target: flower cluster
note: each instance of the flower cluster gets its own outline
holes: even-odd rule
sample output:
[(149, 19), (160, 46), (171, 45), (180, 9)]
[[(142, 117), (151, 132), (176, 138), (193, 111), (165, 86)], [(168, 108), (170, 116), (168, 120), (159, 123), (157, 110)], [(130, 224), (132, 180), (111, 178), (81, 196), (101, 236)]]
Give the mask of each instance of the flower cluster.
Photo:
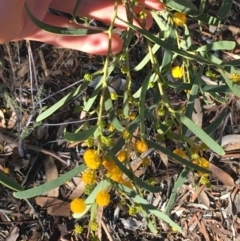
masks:
[(110, 195), (104, 190), (103, 190), (99, 192), (98, 193), (96, 196), (96, 202), (98, 205), (103, 207), (108, 205), (110, 202)]
[[(193, 158), (192, 162), (197, 165), (206, 169), (209, 169), (209, 165), (210, 165), (209, 161), (207, 160), (203, 157), (198, 157), (200, 158), (194, 159)], [(198, 171), (199, 176), (207, 175), (205, 176), (209, 175), (205, 173), (204, 172)]]
[(95, 221), (91, 222), (91, 225), (90, 226), (92, 231), (97, 231), (99, 227), (98, 223)]
[[(209, 169), (209, 165), (210, 165), (209, 161), (203, 157), (200, 157), (198, 153), (199, 149), (199, 148), (195, 146), (191, 148), (191, 159), (192, 163), (193, 163), (197, 165), (206, 169)], [(185, 159), (189, 159), (188, 158), (185, 152), (181, 149), (175, 149), (173, 152), (177, 155)], [(199, 176), (207, 175), (209, 175), (203, 172), (199, 171), (198, 171)]]
[(120, 162), (124, 162), (126, 160), (127, 156), (127, 151), (125, 150), (121, 150), (117, 155), (117, 157)]
[(144, 140), (140, 140), (138, 141), (134, 144), (134, 146), (135, 150), (140, 153), (143, 153), (147, 151), (148, 150), (148, 146), (146, 142)]
[(90, 149), (86, 151), (85, 152), (83, 156), (83, 158), (88, 168), (95, 170), (96, 169), (100, 166), (101, 162), (100, 158), (97, 152), (97, 151)]
[(119, 168), (113, 161), (108, 158), (110, 157), (104, 157), (102, 162), (103, 166), (107, 169), (107, 176), (111, 179), (117, 182), (119, 182), (119, 181), (121, 178), (123, 174), (121, 170)]
[(117, 182), (131, 189), (133, 189), (133, 186), (131, 182), (122, 178), (119, 178), (121, 179)]
[(83, 231), (83, 227), (78, 224), (76, 225), (74, 230), (76, 234), (81, 234)]
[(80, 213), (84, 212), (85, 208), (86, 210), (86, 205), (84, 200), (80, 198), (76, 198), (75, 200), (74, 198), (70, 204), (70, 210), (74, 213)]
[(233, 73), (230, 78), (232, 81), (232, 82), (236, 83), (240, 81), (240, 75), (237, 73)]
[(173, 67), (171, 72), (173, 77), (175, 78), (179, 78), (179, 79), (183, 77), (183, 68), (179, 66), (174, 66), (176, 67)]
[(92, 169), (88, 169), (84, 171), (82, 175), (82, 181), (86, 184), (91, 184), (89, 185), (96, 183), (96, 175), (95, 171), (91, 170)]
[(108, 169), (107, 176), (114, 181), (119, 182), (119, 181), (122, 177), (123, 173), (118, 166), (114, 165), (113, 167)]
[(128, 130), (123, 130), (122, 135), (123, 139), (125, 139), (125, 140), (129, 138), (130, 136), (130, 134)]
[(175, 12), (173, 15), (173, 22), (174, 22), (176, 26), (183, 27), (186, 22), (187, 19), (185, 14), (180, 12)]
[(174, 150), (173, 153), (185, 159), (187, 159), (187, 156), (185, 152), (181, 149), (178, 149), (178, 148)]

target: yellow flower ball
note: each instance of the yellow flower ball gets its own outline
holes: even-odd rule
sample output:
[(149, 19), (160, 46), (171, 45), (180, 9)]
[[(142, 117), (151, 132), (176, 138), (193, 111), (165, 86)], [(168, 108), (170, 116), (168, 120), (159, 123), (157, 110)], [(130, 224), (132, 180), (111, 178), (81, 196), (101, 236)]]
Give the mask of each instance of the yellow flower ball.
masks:
[(185, 159), (187, 159), (187, 156), (185, 152), (181, 149), (178, 148), (174, 150), (173, 153)]
[(120, 162), (124, 162), (126, 159), (127, 155), (127, 151), (125, 150), (121, 150), (117, 155), (117, 157)]
[(98, 205), (104, 207), (102, 206), (107, 206), (110, 202), (110, 195), (105, 191), (103, 190), (99, 192), (98, 193), (96, 196), (96, 202)]
[(148, 150), (148, 146), (146, 142), (144, 140), (140, 140), (138, 141), (134, 144), (134, 146), (135, 150), (140, 153), (143, 153), (147, 151)]
[(173, 15), (173, 22), (174, 22), (176, 26), (183, 27), (186, 22), (187, 18), (185, 14), (180, 12), (175, 12)]
[(80, 198), (76, 198), (75, 200), (74, 198), (70, 204), (70, 210), (74, 213), (80, 213), (84, 212), (85, 208), (86, 210), (86, 205), (84, 200)]
[(83, 156), (83, 158), (88, 168), (95, 170), (96, 169), (100, 166), (101, 161), (99, 156), (97, 152), (97, 151), (90, 149), (86, 151), (85, 152)]
[(92, 184), (96, 183), (96, 177), (97, 179), (96, 174), (93, 170), (89, 169), (88, 169), (84, 171), (82, 175), (82, 181), (86, 184)]
[(175, 78), (182, 78), (183, 76), (183, 68), (179, 66), (175, 66), (174, 68), (173, 66), (171, 73), (172, 71), (172, 76)]
[(123, 185), (131, 189), (133, 189), (133, 186), (131, 182), (127, 180), (124, 180), (122, 177), (118, 182)]
[(109, 169), (108, 168), (107, 176), (111, 179), (117, 182), (122, 178), (123, 172), (118, 168), (119, 167), (115, 165), (115, 166)]
[(10, 172), (10, 169), (6, 167), (4, 169), (4, 173), (7, 174), (11, 173)]
[[(200, 157), (198, 163), (198, 165), (206, 169), (209, 169), (210, 164), (208, 160), (203, 157)], [(207, 176), (209, 175), (203, 172), (199, 171), (198, 170), (198, 174), (201, 176), (205, 175)]]

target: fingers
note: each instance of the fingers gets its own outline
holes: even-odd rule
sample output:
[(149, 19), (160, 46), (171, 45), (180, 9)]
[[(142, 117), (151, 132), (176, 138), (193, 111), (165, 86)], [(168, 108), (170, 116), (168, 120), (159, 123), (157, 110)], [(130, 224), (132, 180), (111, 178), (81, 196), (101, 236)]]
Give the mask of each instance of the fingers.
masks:
[(23, 26), (24, 19), (22, 18), (23, 14), (23, 12), (24, 0), (17, 0), (13, 1), (5, 0), (1, 0), (0, 3), (1, 4), (0, 11), (0, 16), (1, 20), (0, 27), (0, 44), (3, 43), (8, 42), (15, 38), (21, 31)]
[(139, 0), (139, 4), (141, 5), (145, 5), (147, 8), (159, 11), (164, 9), (164, 5), (158, 0)]
[[(51, 34), (40, 29), (37, 29), (34, 33), (27, 37), (26, 39), (30, 40), (34, 40), (51, 44), (60, 47), (74, 49), (85, 52), (93, 54), (102, 55), (106, 55), (108, 51), (108, 43), (109, 39), (108, 34), (104, 33), (95, 34), (83, 36), (66, 36)], [(64, 18), (58, 16), (50, 15), (52, 14), (47, 14), (44, 20), (44, 22), (54, 26), (69, 27), (75, 27), (79, 28), (79, 26), (75, 24), (71, 24)], [(112, 47), (111, 49), (113, 53), (117, 53), (121, 51), (122, 47), (122, 41), (120, 37), (114, 35), (112, 41)]]
[[(103, 0), (105, 1), (94, 0), (88, 1), (90, 0), (83, 0), (80, 6), (78, 13), (79, 16), (83, 16), (105, 22), (106, 24), (110, 24), (111, 21), (113, 16), (114, 10), (114, 0)], [(52, 0), (50, 7), (51, 7), (58, 10), (69, 13), (72, 13), (76, 3), (76, 0), (61, 1), (57, 0)], [(118, 16), (122, 18), (124, 21), (128, 21), (127, 20), (126, 8), (121, 4), (119, 4), (118, 7), (117, 12)], [(151, 0), (147, 0), (149, 1), (143, 1), (147, 3), (149, 7), (151, 6), (155, 8), (160, 8), (162, 5), (157, 1)], [(145, 19), (146, 23), (146, 28), (150, 28), (152, 24), (152, 20), (151, 16), (149, 12), (147, 12), (147, 18)], [(116, 19), (115, 24), (115, 26), (122, 28), (126, 28), (128, 26), (118, 19)], [(143, 9), (139, 7), (134, 7), (134, 12), (137, 14)], [(134, 24), (139, 27), (139, 24), (135, 21), (134, 20)]]
[[(43, 1), (35, 0), (26, 0), (27, 5), (29, 9), (34, 16), (35, 17), (40, 20), (43, 20), (47, 13), (51, 0), (41, 0)], [(24, 38), (31, 32), (36, 28), (35, 24), (34, 24), (25, 11), (25, 5), (24, 8), (24, 13), (23, 17), (24, 19), (24, 23), (23, 28), (20, 35), (18, 37), (19, 39), (23, 39)]]

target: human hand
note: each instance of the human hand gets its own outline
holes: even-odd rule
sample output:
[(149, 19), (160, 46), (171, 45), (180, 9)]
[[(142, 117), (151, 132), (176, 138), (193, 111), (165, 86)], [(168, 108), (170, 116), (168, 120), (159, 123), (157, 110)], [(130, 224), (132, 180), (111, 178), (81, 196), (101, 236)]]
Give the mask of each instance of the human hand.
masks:
[[(53, 34), (40, 29), (32, 22), (25, 11), (25, 7), (24, 6), (25, 0), (1, 0), (0, 17), (1, 22), (0, 29), (0, 44), (23, 39), (30, 40), (34, 40), (51, 44), (60, 47), (74, 49), (93, 54), (103, 55), (107, 54), (108, 48), (108, 33), (102, 33), (94, 34), (83, 36), (66, 36)], [(26, 0), (29, 8), (35, 17), (48, 24), (59, 27), (64, 27), (79, 28), (79, 25), (70, 22), (65, 18), (48, 13), (48, 8), (52, 8), (67, 13), (72, 13), (76, 3), (76, 0), (70, 0), (66, 1), (62, 0)], [(96, 0), (83, 0), (77, 15), (99, 20), (109, 25), (114, 11), (114, 0), (106, 0), (102, 1)], [(163, 10), (163, 5), (157, 0), (139, 0), (139, 4), (145, 4), (146, 7), (157, 10)], [(122, 41), (120, 37), (116, 35), (113, 35), (112, 42), (112, 52), (115, 53), (120, 52), (122, 48)], [(127, 21), (126, 10), (124, 6), (120, 3), (118, 7), (118, 16)], [(149, 12), (146, 21), (146, 28), (150, 28), (152, 24), (152, 19)], [(116, 18), (115, 26), (122, 28), (126, 28), (126, 25)], [(142, 8), (135, 7), (134, 12), (139, 13)], [(134, 25), (138, 25), (135, 21)]]

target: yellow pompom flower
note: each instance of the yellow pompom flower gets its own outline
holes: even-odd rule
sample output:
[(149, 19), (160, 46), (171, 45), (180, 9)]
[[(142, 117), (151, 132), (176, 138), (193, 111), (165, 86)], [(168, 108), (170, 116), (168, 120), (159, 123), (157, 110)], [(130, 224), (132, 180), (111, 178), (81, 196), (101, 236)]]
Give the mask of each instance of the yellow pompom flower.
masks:
[(82, 175), (82, 181), (86, 184), (92, 184), (96, 183), (96, 175), (95, 171), (91, 170), (92, 169), (88, 169), (84, 171)]
[(185, 152), (181, 149), (178, 148), (174, 150), (173, 153), (185, 159), (187, 159), (187, 156)]
[[(203, 157), (199, 157), (198, 155), (198, 158), (194, 158), (192, 159), (192, 163), (196, 164), (197, 165), (206, 169), (209, 169), (210, 164), (208, 160)], [(203, 172), (199, 171), (198, 172), (199, 176), (203, 176), (204, 175), (208, 176), (209, 175)]]
[(148, 150), (148, 146), (146, 142), (144, 140), (140, 140), (138, 141), (134, 144), (134, 146), (135, 150), (140, 153), (143, 153), (147, 151)]
[(124, 162), (126, 159), (127, 155), (127, 151), (125, 150), (121, 150), (117, 155), (117, 157), (120, 162)]
[(122, 178), (117, 182), (131, 189), (133, 189), (133, 186), (131, 182), (127, 180), (125, 180)]
[(185, 14), (180, 12), (175, 12), (173, 15), (173, 22), (174, 22), (176, 26), (183, 27), (186, 22), (187, 18)]
[[(198, 160), (198, 165), (206, 169), (209, 169), (210, 164), (208, 160), (203, 157), (200, 157)], [(200, 171), (198, 171), (198, 173), (200, 176), (204, 175), (208, 176), (208, 174)]]
[(88, 168), (95, 170), (96, 169), (100, 166), (101, 161), (99, 156), (97, 152), (97, 151), (90, 149), (86, 151), (85, 152), (83, 156), (83, 158)]
[(5, 167), (4, 169), (4, 173), (7, 174), (9, 174), (10, 170), (9, 168)]
[(102, 206), (107, 206), (110, 202), (110, 196), (105, 190), (101, 190), (103, 191), (98, 192), (96, 196), (96, 202), (98, 205), (104, 207)]
[(120, 182), (118, 181), (122, 178), (123, 172), (118, 168), (119, 167), (115, 165), (115, 166), (109, 169), (108, 168), (107, 176), (111, 179), (117, 182)]
[(182, 78), (183, 76), (183, 68), (179, 66), (174, 66), (176, 67), (173, 67), (171, 72), (173, 77), (176, 78)]
[(80, 213), (84, 212), (85, 208), (86, 210), (86, 205), (84, 200), (80, 198), (76, 198), (75, 200), (74, 198), (70, 204), (70, 210), (74, 213)]
[(106, 160), (104, 159), (102, 163), (105, 168), (109, 170), (110, 169), (111, 169), (117, 165), (112, 161), (110, 160)]

